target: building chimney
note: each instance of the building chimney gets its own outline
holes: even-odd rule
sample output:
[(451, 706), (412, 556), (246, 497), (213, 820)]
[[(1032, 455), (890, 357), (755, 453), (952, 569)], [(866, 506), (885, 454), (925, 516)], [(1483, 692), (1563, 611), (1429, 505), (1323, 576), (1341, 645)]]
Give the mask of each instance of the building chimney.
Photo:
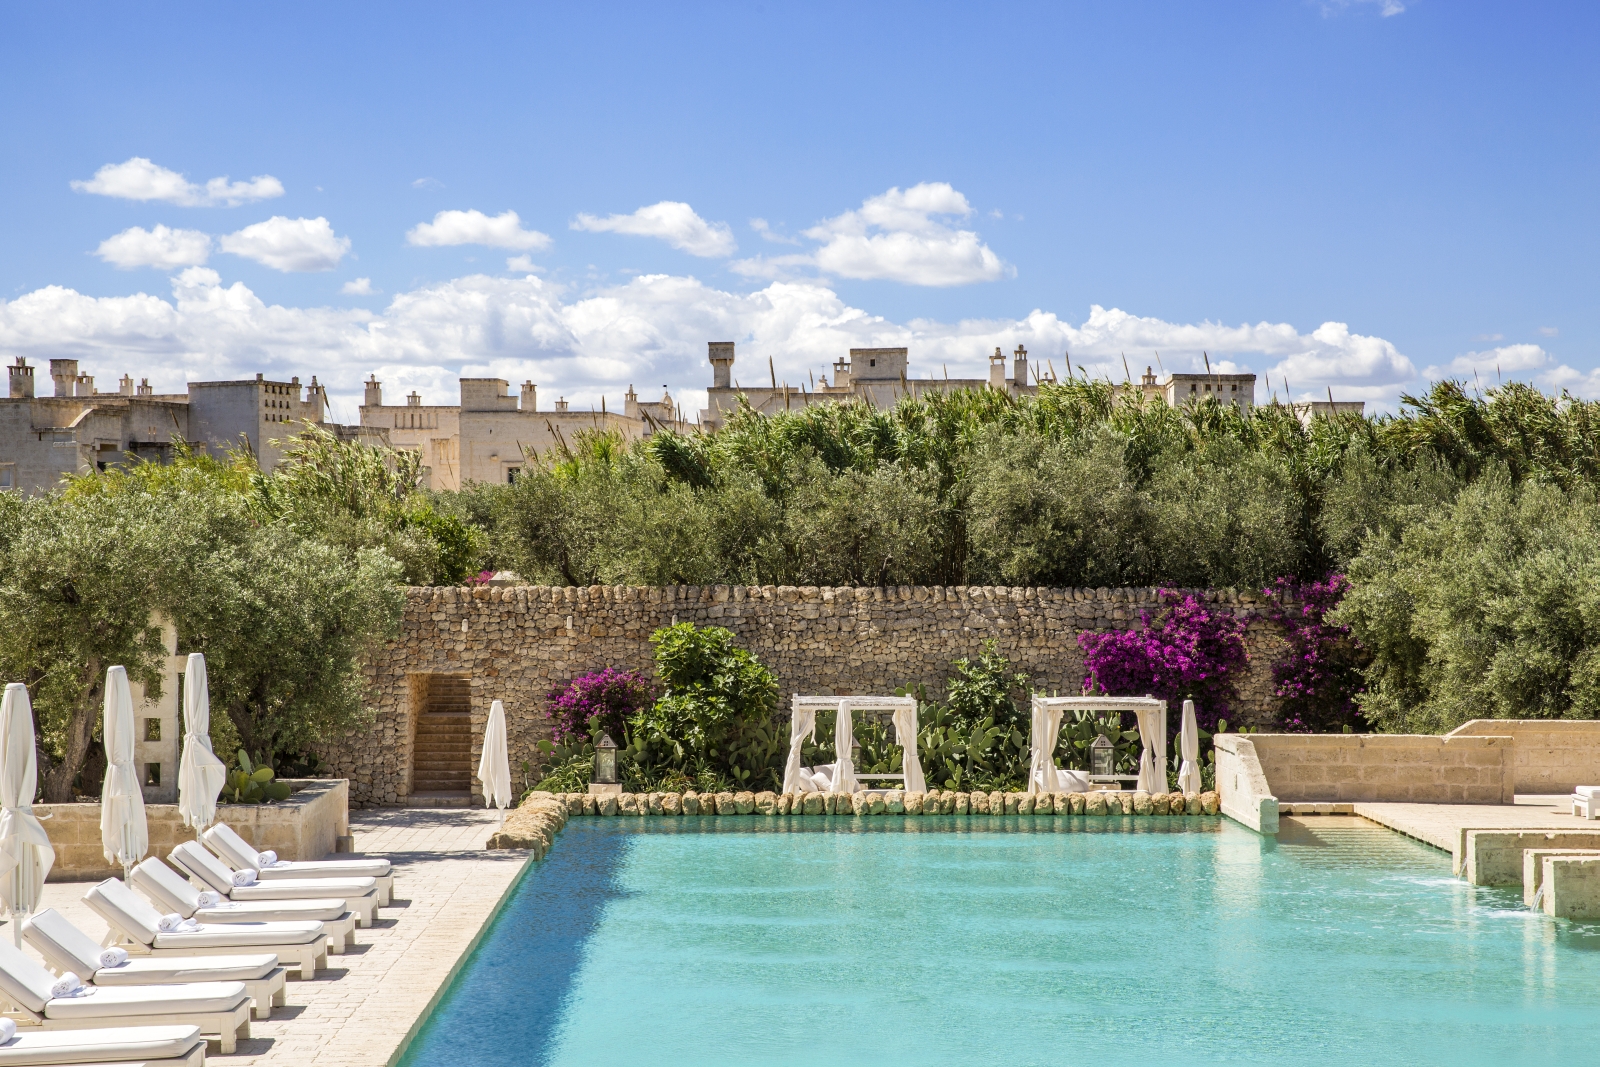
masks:
[[(326, 388), (318, 384), (317, 378), (314, 374), (310, 384), (306, 390), (306, 397), (305, 402), (311, 409), (305, 416), (309, 421), (320, 424), (323, 420), (323, 415), (326, 404)], [(299, 391), (297, 376), (293, 381), (297, 399)]]
[(153, 396), (153, 389), (149, 384), (147, 378), (142, 378), (137, 388), (137, 395), (141, 397), (148, 397)]
[(992, 356), (989, 371), (989, 379), (988, 383), (990, 387), (999, 390), (1004, 390), (1006, 386), (1005, 378), (1004, 357), (1000, 348), (996, 347)]
[(54, 395), (58, 397), (70, 397), (74, 395), (76, 381), (78, 376), (78, 361), (73, 359), (51, 359), (50, 364), (50, 371), (54, 389)]
[(632, 384), (630, 384), (624, 398), (625, 402), (624, 415), (628, 417), (637, 418), (641, 417), (636, 393)]
[(558, 413), (566, 413), (568, 410), (568, 403), (563, 397), (558, 399), (553, 409)]
[(134, 395), (134, 386), (131, 376), (124, 374), (119, 381), (119, 395), (126, 396), (130, 396)]
[(376, 380), (375, 373), (370, 375), (368, 380), (365, 384), (365, 389), (363, 407), (382, 407), (382, 399), (381, 383)]
[(735, 359), (735, 342), (708, 342), (709, 359), (714, 369), (713, 388), (725, 389), (731, 386), (731, 368)]
[(81, 397), (91, 397), (96, 395), (93, 376), (81, 372), (76, 378), (75, 384), (76, 396)]
[(520, 410), (532, 412), (537, 411), (537, 386), (529, 380), (525, 380), (522, 385), (519, 404)]
[(22, 398), (31, 399), (35, 396), (34, 373), (34, 368), (28, 365), (24, 357), (17, 356), (13, 366), (9, 368), (9, 397), (14, 398)]
[(1019, 345), (1014, 352), (1012, 382), (1015, 388), (1020, 390), (1028, 385), (1028, 361), (1025, 347)]
[(406, 397), (408, 407), (421, 407), (421, 402), (420, 393), (414, 390)]
[(850, 363), (848, 359), (842, 358), (834, 362), (835, 376), (833, 384), (834, 388), (847, 388), (850, 384)]

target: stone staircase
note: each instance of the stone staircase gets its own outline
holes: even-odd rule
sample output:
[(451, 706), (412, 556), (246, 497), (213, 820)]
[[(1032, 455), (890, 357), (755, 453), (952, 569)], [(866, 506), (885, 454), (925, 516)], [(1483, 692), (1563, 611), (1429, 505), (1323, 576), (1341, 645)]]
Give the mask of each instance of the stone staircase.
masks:
[(467, 677), (441, 676), (430, 678), (424, 709), (417, 721), (413, 750), (412, 792), (406, 803), (410, 807), (466, 807), (470, 805), (472, 782), (471, 752), (472, 744), (469, 683)]

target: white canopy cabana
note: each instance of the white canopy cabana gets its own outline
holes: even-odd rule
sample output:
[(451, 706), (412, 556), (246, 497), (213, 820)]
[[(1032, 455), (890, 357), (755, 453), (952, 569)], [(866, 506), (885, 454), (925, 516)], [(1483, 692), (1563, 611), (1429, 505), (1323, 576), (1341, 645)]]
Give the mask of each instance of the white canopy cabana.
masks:
[[(859, 777), (903, 779), (907, 791), (924, 792), (926, 785), (917, 750), (918, 721), (916, 700), (909, 697), (846, 696), (797, 696), (792, 697), (791, 742), (783, 786), (785, 792), (854, 792)], [(853, 715), (854, 711), (888, 711), (892, 713), (897, 743), (903, 749), (903, 773), (896, 775), (856, 775), (850, 754), (853, 743)], [(807, 737), (814, 737), (817, 710), (836, 711), (835, 741), (836, 763), (815, 768), (801, 767), (802, 745)]]
[(1029, 792), (1061, 792), (1061, 775), (1080, 773), (1059, 771), (1054, 765), (1054, 750), (1058, 741), (1061, 718), (1066, 710), (1083, 710), (1101, 712), (1131, 712), (1136, 713), (1142, 748), (1137, 789), (1153, 792), (1165, 791), (1165, 775), (1167, 716), (1167, 702), (1151, 698), (1078, 696), (1050, 697), (1035, 695), (1032, 700), (1030, 731), (1030, 765)]

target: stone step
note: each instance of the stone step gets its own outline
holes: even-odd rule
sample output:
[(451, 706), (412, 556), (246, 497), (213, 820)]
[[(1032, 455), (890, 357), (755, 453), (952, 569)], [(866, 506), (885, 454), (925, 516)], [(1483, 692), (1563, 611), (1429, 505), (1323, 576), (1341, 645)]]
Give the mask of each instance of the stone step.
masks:
[(416, 776), (412, 783), (412, 788), (419, 791), (442, 790), (453, 791), (465, 789), (469, 790), (471, 786), (471, 777), (466, 775), (459, 776)]
[(414, 774), (420, 775), (441, 773), (446, 774), (469, 774), (472, 769), (466, 761), (458, 759), (437, 759), (420, 757), (413, 762)]
[(471, 804), (471, 792), (455, 790), (430, 790), (413, 792), (406, 800), (405, 806), (415, 808), (468, 808)]

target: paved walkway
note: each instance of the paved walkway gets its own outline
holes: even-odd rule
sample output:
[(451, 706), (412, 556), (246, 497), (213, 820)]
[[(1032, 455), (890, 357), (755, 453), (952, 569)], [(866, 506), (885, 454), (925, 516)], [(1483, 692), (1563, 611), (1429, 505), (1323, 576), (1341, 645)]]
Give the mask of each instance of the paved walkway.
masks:
[[(237, 1056), (208, 1055), (208, 1061), (220, 1064), (337, 1067), (385, 1067), (443, 988), (528, 860), (526, 851), (482, 851), (483, 843), (499, 824), (499, 815), (478, 809), (381, 809), (351, 812), (351, 827), (358, 853), (389, 857), (396, 870), (395, 898), (373, 927), (357, 931), (357, 946), (343, 955), (329, 957), (329, 967), (310, 982), (289, 981), (286, 1007), (274, 1009), (272, 1019), (252, 1022), (252, 1038), (240, 1042)], [(107, 927), (80, 899), (90, 883), (47, 883), (43, 905), (56, 908), (98, 941)]]
[(1354, 803), (1354, 813), (1428, 844), (1454, 854), (1463, 829), (1565, 829), (1600, 828), (1600, 824), (1572, 817), (1569, 797), (1564, 796), (1517, 795), (1514, 805), (1429, 804), (1409, 803)]

